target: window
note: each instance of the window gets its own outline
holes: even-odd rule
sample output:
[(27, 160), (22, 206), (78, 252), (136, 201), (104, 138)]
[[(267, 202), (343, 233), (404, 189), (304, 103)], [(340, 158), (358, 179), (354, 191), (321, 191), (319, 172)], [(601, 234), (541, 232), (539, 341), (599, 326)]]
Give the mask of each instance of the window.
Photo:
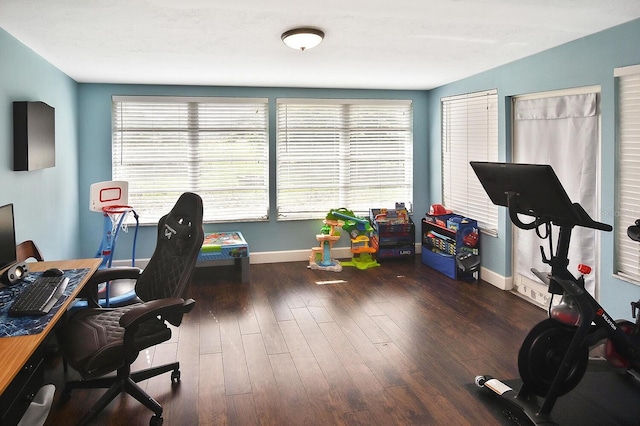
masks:
[(204, 221), (211, 222), (267, 220), (268, 211), (268, 103), (265, 99), (144, 97), (113, 97), (112, 116), (112, 175), (114, 180), (129, 181), (129, 203), (140, 216), (141, 223), (154, 224), (171, 209), (181, 193), (188, 191), (196, 192), (202, 197), (204, 205)]
[(359, 214), (368, 214), (369, 208), (382, 207), (394, 207), (396, 202), (404, 202), (407, 208), (411, 208), (413, 198), (413, 137), (412, 104), (410, 100), (331, 100), (277, 99), (277, 202), (278, 220), (306, 219), (323, 217), (332, 208), (346, 207)]
[(498, 151), (497, 90), (486, 91), (444, 98), (441, 99), (442, 117), (442, 203), (448, 208), (461, 215), (476, 219), (484, 232), (497, 236), (498, 224), (498, 207), (492, 203), (469, 164), (470, 161), (498, 161)]
[(617, 134), (618, 142), (616, 184), (616, 191), (617, 195), (614, 228), (616, 244), (615, 259), (615, 265), (617, 276), (635, 283), (640, 283), (640, 250), (637, 242), (632, 241), (626, 234), (626, 229), (640, 217), (640, 169), (640, 65), (615, 69), (615, 75), (618, 81), (618, 111)]

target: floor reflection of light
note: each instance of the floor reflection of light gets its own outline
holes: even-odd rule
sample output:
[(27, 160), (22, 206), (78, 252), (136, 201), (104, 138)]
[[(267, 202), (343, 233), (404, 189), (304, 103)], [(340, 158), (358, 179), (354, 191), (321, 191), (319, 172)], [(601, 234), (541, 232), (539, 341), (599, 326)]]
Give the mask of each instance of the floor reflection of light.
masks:
[(337, 284), (345, 283), (348, 281), (342, 280), (330, 280), (326, 281), (316, 281), (316, 285)]

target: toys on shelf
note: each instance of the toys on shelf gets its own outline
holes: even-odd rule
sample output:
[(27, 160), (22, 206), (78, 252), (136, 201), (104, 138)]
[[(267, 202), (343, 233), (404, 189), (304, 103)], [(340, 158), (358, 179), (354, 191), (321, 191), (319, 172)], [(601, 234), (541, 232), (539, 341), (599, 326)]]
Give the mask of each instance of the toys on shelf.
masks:
[(377, 208), (370, 209), (370, 217), (375, 231), (371, 238), (372, 245), (377, 251), (377, 259), (404, 258), (412, 258), (415, 254), (415, 226), (404, 203), (396, 203), (395, 209)]
[(440, 205), (434, 205), (430, 211), (422, 220), (422, 262), (453, 279), (478, 280), (480, 271), (479, 232), (479, 228), (476, 220), (457, 215), (445, 209)]
[(402, 225), (410, 223), (411, 221), (408, 211), (403, 203), (396, 203), (396, 209), (388, 209), (384, 208), (378, 209), (371, 209), (371, 216), (375, 223), (388, 226), (393, 225)]

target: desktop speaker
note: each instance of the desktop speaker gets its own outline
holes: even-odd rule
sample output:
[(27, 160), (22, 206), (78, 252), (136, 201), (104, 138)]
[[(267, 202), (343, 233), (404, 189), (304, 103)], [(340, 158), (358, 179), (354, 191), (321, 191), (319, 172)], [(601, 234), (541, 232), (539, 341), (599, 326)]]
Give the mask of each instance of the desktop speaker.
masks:
[(27, 264), (23, 262), (20, 262), (13, 265), (6, 270), (2, 275), (2, 282), (9, 285), (13, 285), (20, 281), (28, 275), (28, 269)]

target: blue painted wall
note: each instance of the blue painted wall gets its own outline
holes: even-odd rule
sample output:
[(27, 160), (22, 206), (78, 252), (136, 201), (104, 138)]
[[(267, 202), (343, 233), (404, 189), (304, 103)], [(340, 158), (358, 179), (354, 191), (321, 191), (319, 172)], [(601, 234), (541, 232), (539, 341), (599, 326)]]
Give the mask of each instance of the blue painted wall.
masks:
[[(436, 201), (441, 196), (440, 161), (440, 127), (435, 123), (440, 123), (440, 98), (445, 96), (496, 88), (499, 96), (499, 140), (500, 160), (510, 160), (510, 140), (509, 111), (510, 97), (523, 94), (586, 86), (599, 85), (601, 89), (601, 131), (602, 141), (601, 164), (601, 204), (602, 212), (601, 221), (613, 224), (615, 200), (615, 159), (616, 149), (615, 126), (615, 93), (613, 70), (618, 67), (640, 64), (640, 19), (576, 41), (436, 89), (429, 92), (429, 146), (430, 192)], [(600, 300), (615, 318), (630, 318), (629, 302), (640, 298), (640, 287), (617, 279), (613, 275), (614, 233), (602, 233), (600, 267), (601, 285)], [(483, 237), (483, 266), (505, 277), (511, 276), (511, 242), (510, 226), (505, 210), (501, 208), (499, 238)]]
[[(275, 169), (276, 115), (275, 104), (277, 98), (347, 98), (412, 99), (414, 111), (414, 205), (417, 217), (422, 217), (428, 208), (426, 204), (429, 177), (425, 166), (427, 155), (427, 93), (423, 91), (401, 91), (270, 88), (171, 86), (119, 85), (97, 84), (81, 84), (79, 91), (79, 148), (80, 172), (79, 181), (81, 253), (86, 256), (93, 256), (100, 241), (102, 229), (102, 215), (89, 211), (89, 188), (92, 183), (111, 179), (111, 100), (113, 95), (161, 95), (184, 96), (257, 97), (269, 98), (270, 166), (270, 179), (272, 183), (270, 193), (270, 218), (267, 222), (207, 224), (204, 231), (240, 230), (249, 243), (251, 252), (257, 252), (308, 249), (317, 244), (315, 237), (322, 225), (321, 220), (291, 221), (276, 221)], [(151, 256), (156, 240), (155, 226), (140, 227), (136, 252), (136, 258), (147, 258)], [(120, 233), (115, 258), (130, 259), (133, 232)], [(347, 246), (350, 242), (343, 238), (338, 245)], [(392, 207), (388, 206), (370, 206), (375, 207)]]
[[(46, 259), (53, 260), (77, 257), (80, 240), (78, 232), (79, 215), (78, 192), (79, 177), (78, 173), (77, 104), (77, 83), (0, 28), (0, 205), (14, 203), (16, 234), (18, 242), (28, 239), (35, 239)], [(33, 171), (13, 171), (13, 114), (12, 105), (13, 101), (42, 101), (55, 108), (56, 142), (56, 167)]]
[[(93, 256), (101, 237), (102, 217), (88, 210), (89, 187), (91, 183), (110, 179), (110, 108), (112, 95), (242, 96), (269, 97), (272, 152), (275, 141), (275, 98), (280, 97), (409, 98), (414, 99), (414, 186), (415, 218), (419, 219), (431, 203), (440, 202), (440, 114), (439, 99), (444, 96), (494, 88), (499, 92), (499, 143), (501, 160), (509, 159), (509, 97), (527, 93), (594, 85), (601, 85), (602, 135), (602, 212), (611, 212), (614, 205), (615, 153), (615, 101), (613, 68), (640, 63), (640, 19), (629, 23), (430, 91), (396, 91), (205, 87), (77, 84), (0, 28), (0, 190), (0, 203), (14, 202), (16, 206), (18, 240), (35, 239), (49, 259)], [(56, 108), (57, 163), (55, 168), (31, 172), (12, 172), (12, 117), (11, 102), (15, 100), (41, 100)], [(321, 221), (276, 222), (273, 205), (270, 222), (208, 225), (207, 230), (242, 230), (255, 252), (304, 249), (316, 244), (314, 238)], [(640, 298), (640, 287), (613, 278), (613, 234), (602, 234), (601, 299), (615, 317), (629, 318), (629, 301)], [(505, 214), (501, 212), (500, 238), (483, 238), (483, 265), (506, 278), (511, 275), (510, 233)], [(154, 227), (143, 227), (139, 239), (138, 258), (150, 256), (155, 238)], [(117, 257), (128, 258), (132, 233), (121, 236)], [(602, 220), (611, 223), (614, 218), (603, 216)]]

